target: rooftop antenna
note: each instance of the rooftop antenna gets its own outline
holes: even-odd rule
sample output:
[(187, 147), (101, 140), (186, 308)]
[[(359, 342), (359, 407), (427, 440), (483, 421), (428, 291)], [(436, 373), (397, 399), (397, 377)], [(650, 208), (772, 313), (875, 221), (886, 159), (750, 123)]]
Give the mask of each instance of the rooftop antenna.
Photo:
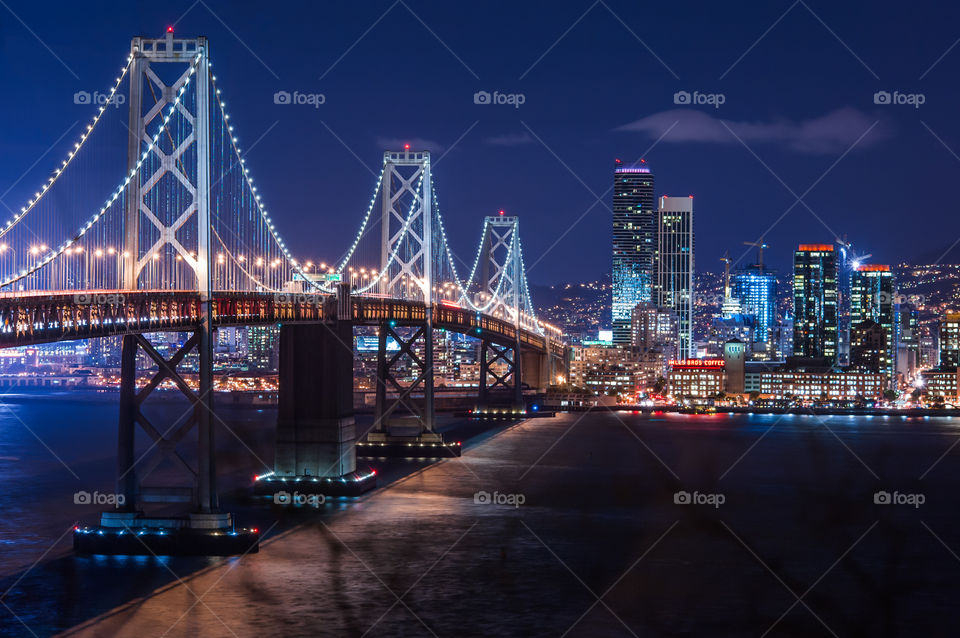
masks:
[(730, 280), (729, 276), (731, 260), (729, 256), (729, 251), (726, 251), (723, 257), (719, 259), (724, 262), (725, 266), (724, 275), (724, 295), (725, 299), (730, 297)]

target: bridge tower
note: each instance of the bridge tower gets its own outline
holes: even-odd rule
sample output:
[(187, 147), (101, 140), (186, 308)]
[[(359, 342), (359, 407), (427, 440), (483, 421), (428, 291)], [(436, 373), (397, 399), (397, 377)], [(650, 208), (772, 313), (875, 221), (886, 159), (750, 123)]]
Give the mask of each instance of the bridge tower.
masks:
[[(122, 344), (121, 392), (118, 443), (118, 491), (126, 496), (123, 511), (104, 513), (101, 524), (105, 527), (140, 527), (153, 525), (140, 509), (146, 503), (189, 503), (191, 515), (177, 524), (184, 529), (223, 529), (232, 527), (231, 515), (219, 511), (215, 479), (213, 417), (213, 363), (210, 182), (210, 99), (209, 46), (206, 38), (175, 38), (171, 27), (163, 38), (135, 37), (131, 44), (129, 101), (128, 170), (137, 174), (127, 182), (122, 279), (123, 289), (156, 288), (174, 289), (188, 287), (200, 292), (201, 325), (172, 358), (163, 357), (143, 335), (125, 335)], [(191, 415), (184, 424), (162, 427), (147, 420), (140, 408), (147, 396), (164, 380), (171, 379), (193, 406)], [(171, 459), (192, 481), (192, 487), (161, 487), (144, 485), (146, 477), (163, 459)], [(136, 358), (141, 350), (158, 365), (158, 372), (139, 393), (136, 387)], [(192, 391), (177, 368), (190, 352), (197, 351), (199, 363), (199, 391)], [(134, 453), (135, 432), (138, 423), (153, 441), (152, 457), (137, 459)], [(195, 467), (177, 452), (177, 444), (196, 428), (197, 463)], [(177, 272), (147, 267), (162, 254), (176, 258), (169, 261), (187, 266)], [(166, 135), (151, 137), (149, 133), (166, 114), (178, 125), (165, 127)], [(151, 197), (151, 192), (164, 193), (173, 183), (182, 195), (175, 197)], [(176, 140), (170, 130), (181, 132)]]
[[(380, 294), (398, 299), (423, 302), (423, 312), (411, 312), (409, 319), (382, 321), (378, 327), (379, 339), (375, 423), (366, 441), (384, 445), (393, 442), (426, 445), (440, 444), (441, 438), (435, 429), (434, 396), (433, 309), (437, 271), (436, 260), (445, 256), (436, 254), (435, 245), (439, 226), (434, 217), (430, 152), (412, 151), (407, 147), (402, 151), (388, 151), (384, 153), (381, 193), (381, 243)], [(406, 355), (418, 373), (410, 386), (402, 386), (393, 375), (394, 367)], [(389, 355), (387, 348), (391, 340), (399, 345), (399, 352)], [(412, 394), (422, 392), (422, 402), (414, 399)]]
[(512, 322), (517, 333), (513, 343), (497, 343), (485, 337), (481, 336), (479, 395), (479, 407), (484, 410), (494, 404), (512, 403), (512, 407), (520, 409), (524, 408), (521, 382), (522, 356), (520, 333), (522, 323), (524, 274), (519, 241), (519, 218), (514, 216), (501, 215), (486, 217), (480, 251), (480, 288), (474, 303), (480, 307), (489, 306), (487, 313)]

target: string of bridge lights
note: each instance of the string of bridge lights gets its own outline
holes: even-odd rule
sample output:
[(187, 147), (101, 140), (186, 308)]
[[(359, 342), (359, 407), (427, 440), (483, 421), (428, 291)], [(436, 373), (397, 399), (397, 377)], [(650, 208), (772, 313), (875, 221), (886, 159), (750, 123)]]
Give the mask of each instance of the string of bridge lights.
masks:
[[(284, 242), (276, 230), (267, 211), (262, 203), (262, 199), (253, 183), (253, 179), (246, 165), (238, 144), (238, 139), (232, 135), (228, 135), (232, 147), (240, 164), (241, 172), (254, 197), (257, 209), (263, 220), (270, 234), (295, 272), (299, 273), (304, 281), (314, 288), (324, 292), (331, 292), (311, 280), (299, 265), (298, 261), (291, 255)], [(227, 128), (227, 133), (233, 133), (233, 128), (229, 123), (229, 115), (225, 109), (225, 103), (221, 97), (221, 92), (216, 85), (216, 78), (210, 70), (209, 76), (214, 95)], [(213, 67), (212, 62), (208, 62), (208, 66)]]
[[(387, 280), (389, 269), (395, 261), (402, 241), (409, 229), (417, 203), (416, 196), (411, 203), (410, 208), (404, 222), (403, 226), (386, 265), (381, 270), (380, 277), (373, 278), (369, 285), (356, 291), (359, 295), (368, 291), (381, 279)], [(423, 183), (423, 175), (421, 172), (415, 191), (419, 193)]]
[[(469, 288), (464, 286), (458, 275), (450, 250), (443, 225), (439, 204), (431, 176), (431, 189), (443, 240), (445, 247), (448, 261), (451, 266), (457, 285), (461, 291), (461, 300), (467, 304), (473, 311), (482, 313), (494, 306), (503, 284), (505, 278), (501, 273), (496, 289), (485, 306), (477, 306), (469, 297)], [(481, 236), (481, 240), (469, 279), (467, 281), (467, 286), (472, 285), (483, 249), (483, 243), (482, 239), (485, 235), (489, 223), (485, 218)], [(513, 233), (507, 255), (512, 254), (517, 233)]]
[[(137, 175), (143, 163), (153, 151), (159, 140), (161, 134), (165, 132), (174, 112), (181, 102), (183, 95), (190, 83), (191, 78), (187, 76), (163, 119), (159, 128), (137, 162), (115, 192), (110, 196), (102, 208), (89, 219), (72, 238), (63, 243), (60, 247), (38, 262), (33, 267), (21, 270), (18, 274), (0, 282), (0, 288), (10, 285), (36, 272), (74, 246), (92, 227), (95, 223), (99, 221), (118, 198), (122, 195), (130, 181)], [(201, 56), (198, 54), (192, 61), (189, 74), (194, 74)], [(71, 157), (76, 154), (76, 149), (71, 152)]]
[(33, 210), (40, 200), (59, 178), (72, 161), (89, 137), (105, 111), (107, 106), (111, 104), (115, 95), (131, 66), (134, 56), (130, 54), (127, 59), (127, 63), (121, 70), (121, 74), (109, 92), (106, 100), (100, 107), (94, 116), (92, 121), (81, 135), (78, 142), (75, 142), (67, 157), (42, 186), (19, 212), (0, 229), (0, 239), (4, 236), (31, 211)]

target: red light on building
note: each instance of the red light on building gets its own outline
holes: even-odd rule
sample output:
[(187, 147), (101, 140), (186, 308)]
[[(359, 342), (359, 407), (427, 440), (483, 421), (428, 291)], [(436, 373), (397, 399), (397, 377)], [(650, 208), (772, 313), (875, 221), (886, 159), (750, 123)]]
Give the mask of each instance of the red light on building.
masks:
[(862, 272), (890, 272), (890, 265), (869, 264), (871, 265), (862, 265), (857, 267), (855, 271)]
[(800, 244), (797, 251), (812, 252), (830, 252), (834, 251), (834, 246), (830, 244)]
[(172, 25), (167, 27), (167, 33), (172, 33), (174, 32), (174, 28)]
[(409, 150), (410, 148), (410, 144), (408, 143), (403, 145), (405, 150)]

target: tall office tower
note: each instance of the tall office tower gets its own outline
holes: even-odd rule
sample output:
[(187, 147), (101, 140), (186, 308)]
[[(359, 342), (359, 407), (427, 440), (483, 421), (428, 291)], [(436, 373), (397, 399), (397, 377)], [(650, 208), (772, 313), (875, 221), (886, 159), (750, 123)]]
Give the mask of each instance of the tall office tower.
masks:
[(661, 196), (658, 205), (658, 245), (656, 254), (657, 280), (654, 300), (658, 305), (676, 311), (678, 319), (678, 354), (680, 358), (692, 358), (696, 356), (696, 347), (693, 340), (693, 284), (694, 262), (693, 195), (686, 197), (675, 197)]
[(878, 324), (885, 332), (885, 347), (880, 354), (881, 366), (880, 372), (888, 374), (892, 386), (896, 381), (896, 360), (898, 327), (896, 323), (894, 278), (888, 265), (860, 265), (855, 268), (851, 275), (850, 292), (850, 317), (851, 335), (850, 339), (851, 359), (855, 347), (854, 338), (855, 330), (864, 322), (869, 320)]
[(638, 303), (651, 300), (651, 292), (654, 283), (657, 221), (654, 198), (654, 176), (642, 159), (639, 165), (627, 167), (617, 160), (614, 173), (612, 255), (612, 307), (613, 343), (619, 345), (629, 345), (631, 341), (630, 327), (632, 310)]
[(940, 368), (953, 370), (958, 368), (960, 364), (960, 313), (948, 313), (940, 320), (939, 340), (940, 362)]
[(748, 358), (762, 355), (771, 357), (776, 348), (775, 344), (776, 304), (776, 273), (764, 269), (759, 265), (753, 265), (732, 275), (731, 280), (732, 295), (740, 300), (742, 314), (754, 316), (754, 325), (753, 344), (748, 344)]
[(833, 244), (800, 244), (794, 255), (793, 305), (794, 309), (794, 356), (828, 359), (832, 364), (837, 362), (838, 336), (837, 296), (838, 292), (836, 259)]

